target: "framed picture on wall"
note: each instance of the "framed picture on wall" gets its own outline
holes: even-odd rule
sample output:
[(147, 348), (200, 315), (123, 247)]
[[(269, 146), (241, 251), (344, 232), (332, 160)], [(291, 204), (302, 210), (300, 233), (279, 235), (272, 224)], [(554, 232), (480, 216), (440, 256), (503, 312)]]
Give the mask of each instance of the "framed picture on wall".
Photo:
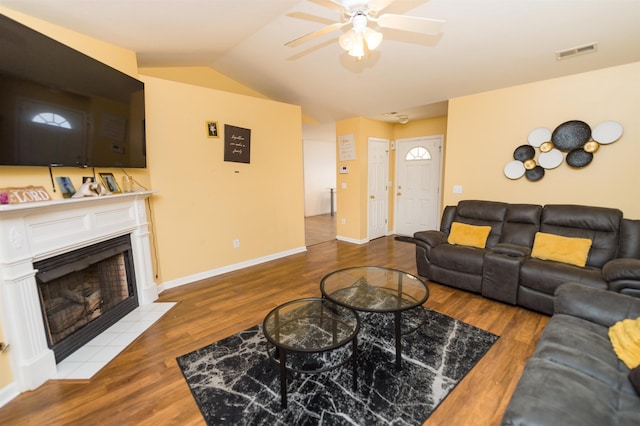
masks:
[(209, 138), (217, 138), (219, 137), (218, 128), (218, 123), (215, 121), (207, 121), (207, 133)]
[(100, 177), (108, 191), (112, 193), (119, 193), (122, 191), (121, 190), (116, 181), (113, 174), (111, 173), (99, 173)]
[(228, 162), (250, 163), (251, 135), (251, 129), (243, 128), (225, 124), (224, 160)]

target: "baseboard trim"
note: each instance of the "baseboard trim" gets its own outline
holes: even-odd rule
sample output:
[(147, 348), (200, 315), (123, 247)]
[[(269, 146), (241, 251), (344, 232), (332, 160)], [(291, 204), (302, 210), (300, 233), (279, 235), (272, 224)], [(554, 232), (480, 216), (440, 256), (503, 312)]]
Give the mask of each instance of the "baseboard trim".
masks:
[(369, 239), (366, 239), (358, 240), (347, 237), (337, 235), (336, 238), (337, 240), (350, 243), (357, 244), (367, 244), (369, 241)]
[(289, 250), (272, 254), (258, 258), (252, 259), (223, 267), (195, 274), (162, 283), (158, 287), (159, 292), (209, 278), (226, 273), (267, 262), (307, 251), (306, 247), (303, 246)]
[(17, 389), (17, 385), (14, 381), (1, 389), (0, 390), (0, 407), (2, 407), (8, 403), (20, 394)]

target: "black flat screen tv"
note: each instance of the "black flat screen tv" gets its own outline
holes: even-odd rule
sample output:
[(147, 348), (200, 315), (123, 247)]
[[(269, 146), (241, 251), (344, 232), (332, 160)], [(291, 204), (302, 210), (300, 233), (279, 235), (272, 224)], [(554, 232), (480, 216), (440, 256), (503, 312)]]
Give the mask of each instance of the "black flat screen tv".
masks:
[(0, 14), (0, 165), (23, 166), (48, 166), (146, 168), (145, 113), (144, 83), (5, 16)]

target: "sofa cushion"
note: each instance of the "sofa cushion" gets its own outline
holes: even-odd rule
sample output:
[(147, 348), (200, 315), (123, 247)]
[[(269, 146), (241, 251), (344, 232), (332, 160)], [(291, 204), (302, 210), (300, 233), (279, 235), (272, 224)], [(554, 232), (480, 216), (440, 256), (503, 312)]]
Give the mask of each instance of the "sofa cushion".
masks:
[(582, 268), (559, 262), (531, 258), (523, 262), (520, 272), (520, 285), (526, 287), (532, 288), (549, 295), (553, 295), (556, 289), (562, 284), (568, 282), (575, 282), (596, 288), (607, 289), (607, 283), (603, 280), (600, 268), (586, 267)]
[(482, 226), (470, 225), (458, 222), (453, 222), (450, 233), (447, 240), (449, 244), (460, 245), (481, 248), (485, 248), (487, 239), (491, 230), (491, 226)]
[[(455, 210), (455, 216), (451, 219), (456, 222), (460, 222), (472, 225), (491, 226), (491, 232), (487, 240), (486, 247), (492, 247), (500, 241), (501, 236), (503, 229), (504, 220), (508, 204), (499, 202), (476, 200), (464, 200), (459, 202)], [(448, 229), (448, 225), (443, 227)]]
[(640, 397), (623, 393), (583, 373), (568, 366), (558, 364), (546, 359), (530, 358), (505, 412), (502, 425), (552, 425), (575, 426), (596, 426), (609, 425), (628, 426), (640, 424)]
[(540, 232), (572, 237), (586, 238), (592, 240), (592, 245), (586, 265), (600, 268), (608, 261), (615, 258), (617, 254), (619, 234), (622, 218), (622, 213), (619, 209), (573, 205), (546, 205), (543, 209), (541, 219)]
[(532, 247), (535, 234), (539, 229), (542, 206), (529, 204), (509, 204), (505, 216), (502, 235), (500, 242), (502, 243), (513, 244), (530, 248)]
[(447, 244), (442, 244), (432, 249), (429, 256), (432, 264), (447, 269), (473, 274), (480, 277), (482, 273), (485, 250), (472, 247), (451, 245)]
[(576, 317), (559, 314), (553, 315), (544, 331), (534, 352), (533, 357), (546, 359), (560, 365), (564, 365), (591, 377), (598, 381), (628, 394), (635, 394), (627, 378), (628, 369), (618, 358), (613, 349), (608, 336), (608, 328), (593, 323)]
[(608, 335), (614, 350), (620, 360), (622, 360), (629, 369), (634, 368), (640, 365), (640, 318), (634, 319), (629, 318), (618, 322), (608, 329)]
[(545, 260), (551, 260), (571, 264), (577, 266), (584, 267), (586, 263), (591, 245), (591, 240), (583, 238), (575, 238), (565, 237), (546, 233), (536, 232), (531, 256)]

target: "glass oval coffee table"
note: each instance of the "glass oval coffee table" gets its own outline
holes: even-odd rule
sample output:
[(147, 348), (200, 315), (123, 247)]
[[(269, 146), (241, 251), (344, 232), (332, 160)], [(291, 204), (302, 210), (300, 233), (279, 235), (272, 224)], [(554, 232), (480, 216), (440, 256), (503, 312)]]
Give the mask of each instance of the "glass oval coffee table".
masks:
[[(322, 298), (305, 298), (291, 301), (278, 306), (268, 313), (263, 322), (263, 332), (268, 342), (267, 351), (270, 357), (280, 364), (281, 406), (287, 408), (287, 391), (286, 380), (287, 370), (303, 373), (319, 373), (336, 368), (351, 360), (353, 371), (353, 390), (357, 390), (357, 335), (360, 328), (360, 321), (357, 312), (350, 308), (339, 305)], [(350, 341), (352, 345), (351, 352), (344, 348)]]
[(429, 298), (429, 291), (426, 283), (421, 279), (409, 273), (393, 269), (374, 266), (360, 266), (342, 269), (328, 274), (321, 280), (320, 287), (323, 297), (339, 305), (358, 311), (380, 313), (393, 313), (395, 329), (396, 370), (401, 370), (401, 354), (402, 350), (401, 335), (402, 312), (420, 307)]

